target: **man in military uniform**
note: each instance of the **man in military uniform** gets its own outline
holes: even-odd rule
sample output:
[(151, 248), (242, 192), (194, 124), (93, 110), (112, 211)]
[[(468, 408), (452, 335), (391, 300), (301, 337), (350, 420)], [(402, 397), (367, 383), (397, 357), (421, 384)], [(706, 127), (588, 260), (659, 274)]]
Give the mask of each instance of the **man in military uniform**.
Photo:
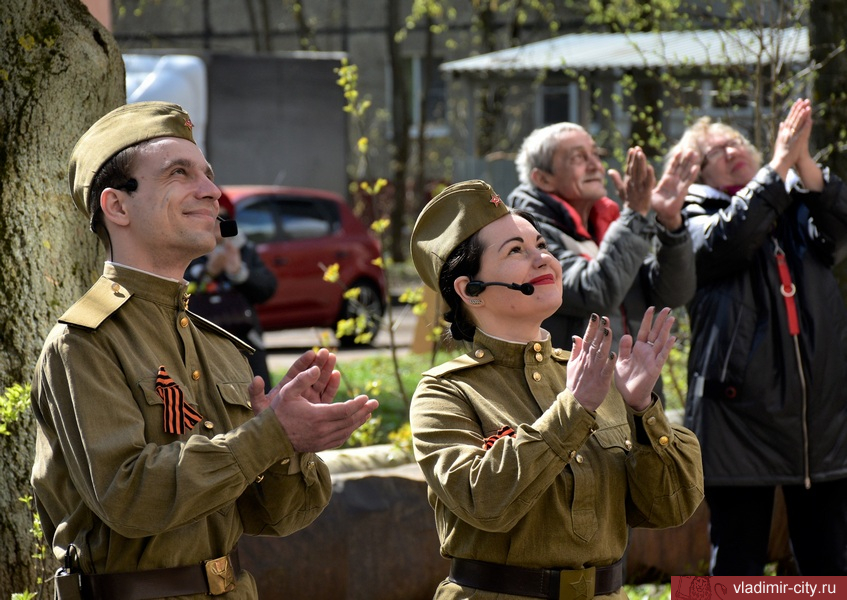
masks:
[(313, 452), (339, 446), (378, 406), (365, 395), (333, 405), (340, 378), (333, 356), (325, 350), (305, 353), (267, 397), (260, 377), (253, 378), (245, 354), (252, 350), (246, 344), (190, 312), (183, 274), (191, 260), (214, 249), (219, 195), (209, 163), (194, 142), (190, 117), (178, 106), (158, 101), (121, 106), (96, 122), (79, 140), (70, 159), (69, 180), (73, 200), (105, 245), (108, 257), (101, 278), (64, 314), (48, 336), (36, 368), (32, 388), (32, 406), (38, 422), (36, 453), (32, 476), (37, 507), (48, 542), (70, 576), (56, 578), (59, 597), (114, 598), (203, 597), (210, 593), (229, 599), (257, 598), (255, 580), (239, 567), (236, 545), (241, 535), (287, 535), (310, 524), (327, 504), (331, 491), (328, 469)]

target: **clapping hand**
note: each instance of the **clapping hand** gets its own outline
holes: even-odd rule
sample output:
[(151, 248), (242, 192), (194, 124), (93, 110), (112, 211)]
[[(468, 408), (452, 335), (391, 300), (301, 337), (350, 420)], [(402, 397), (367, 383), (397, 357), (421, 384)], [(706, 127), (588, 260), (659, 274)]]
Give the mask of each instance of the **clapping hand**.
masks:
[(571, 391), (575, 398), (586, 410), (595, 411), (603, 401), (608, 392), (614, 371), (615, 357), (611, 351), (612, 335), (607, 318), (592, 314), (583, 339), (577, 336), (573, 336), (573, 346), (570, 359), (567, 365), (567, 388)]
[(624, 177), (616, 170), (610, 169), (608, 173), (624, 205), (646, 217), (650, 209), (651, 197), (652, 190), (655, 183), (655, 174), (652, 166), (648, 164), (646, 156), (638, 145), (628, 150)]
[(654, 321), (655, 308), (650, 306), (645, 313), (635, 340), (629, 335), (622, 336), (619, 346), (619, 356), (615, 366), (615, 385), (626, 403), (635, 411), (645, 410), (651, 404), (651, 393), (676, 340), (675, 336), (669, 334), (675, 319), (670, 314), (670, 309), (666, 307), (659, 312)]
[(263, 393), (264, 383), (261, 377), (255, 377), (249, 389), (254, 415), (271, 408), (288, 436), (295, 450), (299, 452), (313, 452), (339, 447), (359, 427), (365, 423), (378, 406), (378, 402), (363, 394), (344, 402), (332, 403), (340, 383), (340, 373), (334, 369), (336, 357), (324, 348), (316, 352), (309, 350), (297, 359), (280, 383), (267, 396)]
[(792, 106), (786, 119), (780, 123), (778, 134), (774, 144), (774, 153), (770, 165), (785, 181), (788, 169), (793, 166), (796, 170), (806, 188), (812, 191), (821, 191), (824, 185), (822, 172), (812, 157), (809, 148), (809, 142), (813, 123), (811, 103), (808, 99), (798, 99)]
[(697, 153), (690, 149), (685, 151), (676, 153), (672, 158), (660, 180), (652, 192), (651, 204), (657, 215), (658, 221), (667, 229), (671, 231), (677, 231), (682, 225), (681, 211), (689, 186), (696, 181), (700, 169)]

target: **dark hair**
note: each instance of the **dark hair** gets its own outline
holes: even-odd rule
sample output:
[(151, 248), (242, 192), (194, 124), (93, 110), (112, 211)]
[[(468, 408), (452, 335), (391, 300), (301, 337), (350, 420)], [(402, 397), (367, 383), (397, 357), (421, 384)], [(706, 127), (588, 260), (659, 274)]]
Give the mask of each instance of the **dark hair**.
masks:
[[(145, 142), (122, 150), (113, 156), (102, 165), (92, 180), (87, 199), (91, 230), (103, 236), (105, 232), (102, 221), (102, 210), (100, 206), (100, 198), (103, 191), (107, 188), (126, 189), (127, 184), (132, 178), (132, 171), (139, 149)], [(98, 231), (98, 227), (102, 227), (102, 231)], [(129, 188), (130, 192), (135, 190)]]
[[(476, 327), (466, 310), (464, 303), (455, 290), (453, 283), (458, 277), (466, 276), (473, 280), (480, 270), (483, 247), (479, 239), (479, 230), (470, 237), (462, 242), (451, 252), (441, 270), (439, 278), (439, 291), (449, 309), (442, 315), (446, 321), (450, 323), (450, 333), (453, 339), (461, 341), (472, 341), (475, 335)], [(533, 215), (523, 210), (511, 210), (510, 213), (525, 219), (538, 229), (538, 225)]]
[(449, 309), (444, 314), (444, 319), (450, 323), (450, 333), (454, 340), (472, 340), (477, 328), (467, 313), (463, 302), (454, 288), (453, 283), (458, 277), (467, 276), (473, 279), (479, 270), (483, 248), (479, 240), (479, 230), (452, 251), (441, 270), (439, 278), (439, 290)]

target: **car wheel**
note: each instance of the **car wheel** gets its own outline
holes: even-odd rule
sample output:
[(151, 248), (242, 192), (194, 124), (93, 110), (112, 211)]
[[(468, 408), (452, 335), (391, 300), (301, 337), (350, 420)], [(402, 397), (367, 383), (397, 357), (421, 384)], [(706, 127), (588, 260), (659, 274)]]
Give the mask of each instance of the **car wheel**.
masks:
[[(351, 286), (351, 288), (358, 287), (360, 291), (358, 298), (345, 300), (339, 320), (354, 319), (362, 318), (364, 322), (364, 329), (352, 334), (339, 336), (338, 340), (341, 347), (349, 347), (365, 345), (371, 345), (379, 330), (384, 310), (384, 302), (377, 288), (369, 282), (359, 282)], [(366, 343), (356, 343), (356, 337), (363, 333), (371, 334), (370, 341)]]

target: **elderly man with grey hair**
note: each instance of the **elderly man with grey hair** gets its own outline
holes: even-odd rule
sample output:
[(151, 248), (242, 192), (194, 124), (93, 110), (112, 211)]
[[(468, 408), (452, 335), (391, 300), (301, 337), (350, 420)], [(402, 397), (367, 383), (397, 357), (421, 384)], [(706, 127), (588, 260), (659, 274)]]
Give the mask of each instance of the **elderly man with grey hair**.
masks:
[(534, 130), (524, 141), (516, 159), (520, 184), (509, 196), (507, 202), (512, 207), (529, 211), (534, 215), (551, 252), (559, 259), (563, 269), (563, 301), (559, 310), (544, 323), (555, 344), (568, 345), (573, 335), (580, 335), (592, 313), (608, 315), (616, 336), (638, 331), (641, 317), (649, 305), (679, 307), (692, 298), (696, 287), (694, 259), (691, 240), (680, 212), (687, 189), (700, 172), (696, 154), (691, 152), (679, 156), (670, 164), (658, 183), (642, 149), (636, 146), (628, 150), (624, 176), (612, 169), (608, 172), (621, 198), (623, 207), (608, 197), (602, 155), (591, 135), (581, 126), (571, 123), (558, 123)]

